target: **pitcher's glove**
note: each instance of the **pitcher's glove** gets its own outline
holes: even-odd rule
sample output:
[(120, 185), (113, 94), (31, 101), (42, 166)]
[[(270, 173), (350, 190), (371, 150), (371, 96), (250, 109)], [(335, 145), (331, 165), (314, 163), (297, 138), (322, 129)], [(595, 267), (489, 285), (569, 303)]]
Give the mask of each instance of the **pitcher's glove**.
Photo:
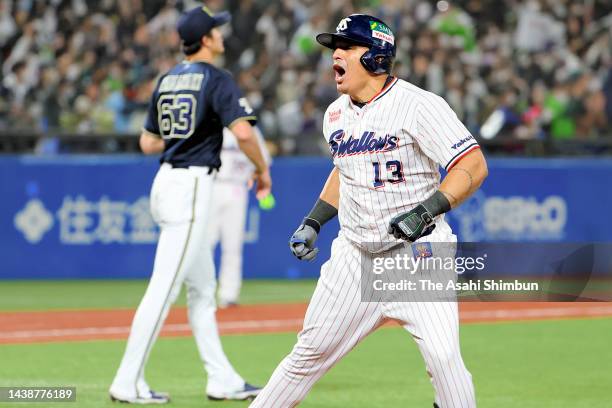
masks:
[(298, 259), (310, 261), (314, 260), (318, 252), (318, 248), (315, 247), (315, 242), (319, 233), (312, 226), (303, 224), (294, 232), (290, 239), (289, 246), (291, 251)]
[(391, 219), (388, 229), (388, 233), (398, 239), (402, 239), (410, 242), (414, 242), (420, 238), (431, 234), (435, 228), (435, 224), (432, 215), (423, 204), (420, 204), (408, 212), (397, 215)]

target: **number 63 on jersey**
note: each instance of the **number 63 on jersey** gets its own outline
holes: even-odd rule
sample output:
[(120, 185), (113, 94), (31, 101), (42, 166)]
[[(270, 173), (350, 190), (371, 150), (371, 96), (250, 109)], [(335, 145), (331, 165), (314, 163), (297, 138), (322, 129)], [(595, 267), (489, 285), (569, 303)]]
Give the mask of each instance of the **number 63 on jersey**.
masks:
[(161, 95), (157, 103), (158, 111), (158, 121), (163, 139), (184, 139), (188, 138), (194, 133), (195, 127), (195, 120), (197, 101), (193, 94), (185, 93)]

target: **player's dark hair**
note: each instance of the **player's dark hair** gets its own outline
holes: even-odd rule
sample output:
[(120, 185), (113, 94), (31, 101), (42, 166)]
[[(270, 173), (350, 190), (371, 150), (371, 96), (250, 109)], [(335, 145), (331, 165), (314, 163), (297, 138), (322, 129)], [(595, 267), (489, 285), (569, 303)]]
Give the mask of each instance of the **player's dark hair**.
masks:
[[(183, 41), (182, 47), (183, 53), (186, 55), (191, 55), (196, 53), (202, 48), (201, 38), (200, 41), (195, 43), (189, 44), (185, 44)], [(213, 38), (210, 32), (209, 33), (204, 35), (203, 37)]]
[(191, 55), (197, 53), (201, 48), (201, 42), (196, 42), (198, 43), (188, 44), (183, 43), (182, 46), (182, 50), (185, 55)]

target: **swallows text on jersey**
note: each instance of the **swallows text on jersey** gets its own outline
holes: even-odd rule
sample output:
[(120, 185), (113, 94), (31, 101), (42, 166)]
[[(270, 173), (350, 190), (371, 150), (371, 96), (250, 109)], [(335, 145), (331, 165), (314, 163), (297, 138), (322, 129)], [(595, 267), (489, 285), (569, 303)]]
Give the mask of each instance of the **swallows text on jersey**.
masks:
[(351, 135), (348, 139), (344, 140), (345, 133), (343, 128), (332, 133), (328, 141), (332, 157), (341, 157), (353, 155), (384, 152), (394, 150), (399, 147), (399, 140), (397, 136), (393, 135), (376, 136), (375, 132), (371, 131), (364, 131), (361, 137), (355, 138)]

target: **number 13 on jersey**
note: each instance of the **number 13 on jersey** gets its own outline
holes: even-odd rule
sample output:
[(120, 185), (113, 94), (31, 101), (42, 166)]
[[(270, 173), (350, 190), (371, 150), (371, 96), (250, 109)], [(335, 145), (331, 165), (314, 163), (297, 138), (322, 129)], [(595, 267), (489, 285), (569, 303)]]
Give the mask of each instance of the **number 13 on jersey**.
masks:
[[(374, 177), (373, 186), (376, 188), (380, 188), (384, 187), (386, 181), (395, 184), (405, 181), (403, 172), (403, 168), (401, 162), (397, 160), (392, 160), (386, 162), (382, 167), (380, 162), (373, 162)], [(381, 175), (384, 171), (386, 177), (383, 179)]]

